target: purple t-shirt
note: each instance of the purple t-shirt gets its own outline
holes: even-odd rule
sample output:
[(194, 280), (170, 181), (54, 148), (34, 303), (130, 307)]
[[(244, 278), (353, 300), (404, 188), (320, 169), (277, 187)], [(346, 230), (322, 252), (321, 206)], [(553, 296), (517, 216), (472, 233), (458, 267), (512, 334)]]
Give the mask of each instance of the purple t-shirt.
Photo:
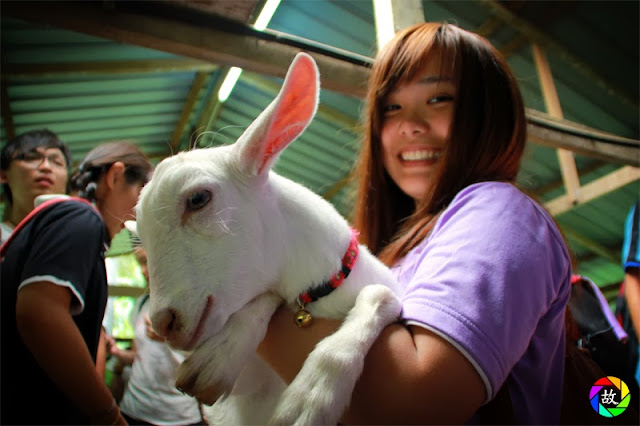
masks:
[(557, 424), (559, 420), (563, 382), (565, 342), (564, 314), (570, 293), (570, 259), (562, 237), (548, 213), (515, 187), (507, 183), (487, 182), (469, 186), (460, 192), (440, 216), (430, 236), (392, 268), (398, 279), (405, 287), (403, 302), (403, 318), (407, 323), (419, 325), (435, 332), (451, 343), (469, 359), (484, 381), (490, 400), (507, 379), (516, 421), (522, 424)]

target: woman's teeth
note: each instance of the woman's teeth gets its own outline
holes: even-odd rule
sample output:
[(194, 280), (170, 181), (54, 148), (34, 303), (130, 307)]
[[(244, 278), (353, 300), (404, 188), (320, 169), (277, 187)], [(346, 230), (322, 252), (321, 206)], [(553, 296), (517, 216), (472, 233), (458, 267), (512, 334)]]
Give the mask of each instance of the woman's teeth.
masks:
[(430, 160), (437, 159), (441, 157), (441, 152), (435, 151), (431, 151), (423, 150), (421, 151), (415, 151), (403, 152), (401, 155), (402, 160), (407, 161), (417, 161)]

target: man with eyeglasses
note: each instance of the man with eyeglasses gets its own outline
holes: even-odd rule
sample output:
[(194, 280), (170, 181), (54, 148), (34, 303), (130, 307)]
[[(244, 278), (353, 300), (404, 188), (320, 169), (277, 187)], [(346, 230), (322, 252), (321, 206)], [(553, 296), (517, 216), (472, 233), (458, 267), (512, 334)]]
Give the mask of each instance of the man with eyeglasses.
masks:
[(67, 193), (68, 170), (71, 160), (69, 149), (67, 145), (61, 141), (55, 133), (47, 129), (40, 129), (26, 132), (9, 141), (2, 149), (0, 156), (0, 178), (5, 206), (2, 223), (0, 223), (0, 239), (2, 244), (8, 239), (16, 225), (34, 209), (34, 201), (39, 195), (58, 194)]

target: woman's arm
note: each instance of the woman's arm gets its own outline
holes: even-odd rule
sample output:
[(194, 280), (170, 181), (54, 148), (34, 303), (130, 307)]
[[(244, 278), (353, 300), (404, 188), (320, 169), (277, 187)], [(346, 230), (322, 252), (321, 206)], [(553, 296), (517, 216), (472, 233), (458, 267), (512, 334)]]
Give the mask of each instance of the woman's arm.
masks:
[(28, 285), (18, 291), (16, 307), (16, 315), (18, 330), (26, 346), (32, 353), (39, 364), (63, 393), (91, 418), (94, 424), (126, 424), (122, 418), (110, 392), (98, 375), (93, 361), (82, 336), (76, 326), (70, 313), (71, 294), (68, 289), (49, 282), (37, 282)]
[[(428, 423), (465, 423), (486, 399), (485, 387), (477, 371), (461, 353), (441, 337), (421, 327), (395, 324), (386, 328), (371, 349), (366, 359), (363, 373), (353, 393), (350, 407), (343, 417), (345, 423), (393, 424)], [(341, 321), (316, 319), (311, 327), (304, 329), (297, 328), (292, 319), (293, 313), (286, 308), (280, 308), (270, 322), (266, 337), (258, 349), (259, 353), (287, 383), (291, 382), (301, 367), (308, 354), (319, 341), (339, 327)]]
[(100, 378), (104, 381), (105, 377), (106, 359), (106, 352), (107, 354), (106, 345), (107, 345), (106, 334), (104, 327), (101, 328), (99, 341), (96, 358), (96, 370)]
[(631, 267), (626, 270), (624, 279), (625, 285), (625, 289), (624, 291), (633, 326), (635, 330), (636, 334), (640, 336), (640, 268), (635, 267)]
[(117, 347), (116, 343), (112, 336), (107, 337), (108, 341), (108, 345), (107, 345), (109, 353), (117, 358), (121, 367), (124, 366), (131, 366), (134, 362), (137, 351), (135, 343), (135, 339), (131, 341), (131, 346), (128, 350)]

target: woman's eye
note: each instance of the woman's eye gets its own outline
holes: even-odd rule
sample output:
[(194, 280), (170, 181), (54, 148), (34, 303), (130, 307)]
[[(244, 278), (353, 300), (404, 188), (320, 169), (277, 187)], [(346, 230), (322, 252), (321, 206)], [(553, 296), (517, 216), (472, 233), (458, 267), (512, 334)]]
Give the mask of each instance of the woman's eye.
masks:
[(193, 193), (187, 198), (186, 207), (187, 210), (193, 212), (201, 209), (207, 205), (211, 201), (212, 197), (212, 193), (207, 190), (198, 191)]
[(383, 106), (383, 113), (386, 113), (398, 110), (400, 109), (400, 105), (396, 104), (389, 104), (391, 105), (387, 105)]
[(451, 101), (454, 99), (453, 96), (449, 95), (438, 95), (440, 96), (435, 96), (428, 99), (427, 104), (436, 104), (438, 103)]

